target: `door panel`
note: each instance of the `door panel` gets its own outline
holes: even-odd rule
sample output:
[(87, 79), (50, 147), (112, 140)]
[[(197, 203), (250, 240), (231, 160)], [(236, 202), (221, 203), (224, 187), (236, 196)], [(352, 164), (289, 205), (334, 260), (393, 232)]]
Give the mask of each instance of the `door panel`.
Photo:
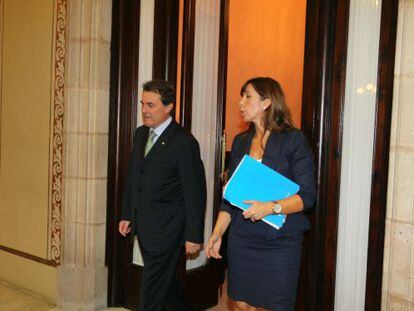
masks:
[[(306, 18), (304, 60), (303, 67), (303, 85), (301, 121), (300, 125), (313, 149), (317, 166), (318, 196), (317, 204), (309, 216), (311, 222), (312, 230), (305, 234), (296, 310), (333, 310), (333, 303), (335, 295), (336, 241), (338, 214), (337, 209), (339, 201), (339, 191), (341, 148), (341, 120), (342, 106), (345, 82), (346, 54), (349, 0), (322, 1), (318, 0), (308, 0), (306, 4)], [(226, 100), (227, 87), (227, 47), (229, 28), (229, 2), (235, 5), (236, 1), (224, 0), (224, 13), (222, 46), (220, 50), (219, 70), (221, 78), (219, 88), (219, 97), (224, 104)], [(223, 115), (226, 111), (225, 106), (219, 108)], [(229, 138), (227, 148), (232, 144)]]
[[(302, 117), (301, 125), (313, 148), (318, 166), (318, 204), (310, 217), (313, 229), (305, 238), (302, 268), (298, 297), (298, 310), (332, 310), (335, 290), (334, 286), (336, 257), (337, 210), (339, 195), (341, 128), (341, 115), (343, 98), (346, 57), (348, 0), (323, 1), (319, 0), (309, 0), (307, 4)], [(132, 142), (132, 137), (137, 124), (139, 93), (138, 75), (142, 64), (139, 64), (140, 0), (121, 0), (113, 2), (113, 27), (111, 51), (110, 135), (109, 140), (107, 241), (106, 261), (109, 271), (108, 305), (115, 306), (137, 307), (141, 269), (132, 263), (132, 244), (126, 239), (121, 239), (117, 231), (123, 188)], [(208, 135), (215, 138), (204, 145), (205, 151), (215, 148), (214, 162), (209, 163), (209, 172), (216, 182), (211, 187), (214, 194), (212, 200), (216, 209), (221, 196), (220, 169), (222, 164), (220, 140), (222, 132), (226, 98), (229, 0), (221, 0), (221, 20), (219, 46), (217, 89), (216, 131), (209, 130)], [(183, 40), (183, 55), (181, 67), (181, 120), (186, 128), (191, 129), (193, 118), (191, 102), (195, 93), (199, 91), (193, 82), (194, 59), (191, 55), (195, 30), (195, 1), (183, 0), (184, 7), (193, 9), (184, 14), (183, 39), (187, 37), (188, 41)], [(186, 290), (197, 309), (201, 310), (217, 302), (217, 284), (223, 277), (223, 266), (218, 262), (211, 262), (186, 272), (183, 260), (179, 270), (186, 285)], [(163, 62), (163, 66), (153, 66), (153, 76), (171, 79), (176, 76), (171, 74), (173, 58)], [(168, 43), (171, 36), (164, 35), (166, 47), (157, 49), (157, 53), (164, 50), (166, 59), (175, 53), (176, 45)], [(207, 133), (195, 132), (200, 140), (206, 139)], [(154, 59), (164, 59), (162, 54), (153, 55)], [(196, 80), (208, 80), (202, 76)], [(172, 3), (179, 0), (167, 0)], [(167, 29), (161, 25), (158, 29)], [(156, 1), (159, 5), (164, 1)]]
[[(151, 29), (142, 29), (150, 24), (148, 14), (151, 10), (142, 6), (148, 6), (151, 1), (123, 0), (114, 2), (111, 67), (111, 107), (109, 161), (108, 170), (108, 216), (107, 262), (109, 270), (108, 306), (123, 306), (135, 310), (138, 305), (140, 281), (142, 274), (142, 267), (134, 263), (139, 263), (139, 251), (136, 247), (133, 252), (133, 243), (127, 238), (121, 238), (117, 230), (122, 200), (122, 192), (135, 128), (140, 124), (139, 113), (140, 90), (143, 82), (151, 78), (163, 78), (176, 85), (177, 73), (177, 58), (179, 3), (195, 9), (193, 0), (154, 0), (152, 9), (155, 13), (153, 33), (153, 51), (144, 43), (140, 42), (140, 38), (151, 39)], [(217, 304), (218, 291), (217, 270), (214, 264), (208, 264), (202, 256), (195, 265), (189, 265), (191, 270), (186, 269), (185, 255), (182, 259), (177, 272), (185, 285), (190, 300), (198, 311)], [(197, 129), (196, 135), (200, 140), (201, 147), (213, 160), (208, 163), (210, 175), (214, 173), (214, 150), (204, 143), (209, 133), (204, 131), (205, 126)], [(191, 106), (185, 106), (192, 101), (193, 92), (189, 93), (188, 89), (181, 95), (181, 107), (183, 111), (191, 111)], [(194, 68), (188, 65), (189, 59), (183, 57), (182, 75), (185, 79)], [(211, 231), (211, 216), (206, 228), (207, 234)], [(196, 115), (205, 112), (198, 110), (201, 106), (194, 109)], [(214, 125), (209, 124), (208, 131), (214, 130)], [(211, 112), (215, 119), (215, 111)], [(141, 18), (145, 18), (145, 24)]]

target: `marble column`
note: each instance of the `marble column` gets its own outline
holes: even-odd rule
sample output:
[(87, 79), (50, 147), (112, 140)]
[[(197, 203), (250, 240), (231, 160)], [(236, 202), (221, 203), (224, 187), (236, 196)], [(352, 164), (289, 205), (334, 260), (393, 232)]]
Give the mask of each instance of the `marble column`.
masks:
[(399, 5), (396, 56), (394, 79), (394, 93), (392, 123), (392, 130), (390, 144), (390, 158), (388, 196), (384, 256), (382, 310), (414, 310), (414, 121), (414, 106), (413, 102), (414, 96), (414, 0), (400, 0)]
[(106, 306), (107, 296), (107, 269), (105, 262), (106, 198), (108, 137), (110, 61), (111, 16), (112, 4), (111, 0), (72, 0), (68, 2), (67, 24), (67, 42), (64, 126), (64, 159), (62, 221), (63, 256), (62, 263), (58, 268), (58, 306), (63, 309), (96, 310)]

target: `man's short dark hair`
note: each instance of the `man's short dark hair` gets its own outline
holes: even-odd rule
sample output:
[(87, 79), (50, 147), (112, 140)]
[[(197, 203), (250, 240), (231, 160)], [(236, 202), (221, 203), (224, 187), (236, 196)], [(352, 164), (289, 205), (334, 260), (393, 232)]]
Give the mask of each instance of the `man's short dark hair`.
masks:
[(160, 95), (162, 103), (166, 106), (172, 103), (173, 105), (173, 111), (175, 107), (176, 99), (175, 89), (172, 84), (171, 84), (164, 80), (158, 79), (154, 79), (143, 84), (143, 91), (148, 92), (152, 92)]

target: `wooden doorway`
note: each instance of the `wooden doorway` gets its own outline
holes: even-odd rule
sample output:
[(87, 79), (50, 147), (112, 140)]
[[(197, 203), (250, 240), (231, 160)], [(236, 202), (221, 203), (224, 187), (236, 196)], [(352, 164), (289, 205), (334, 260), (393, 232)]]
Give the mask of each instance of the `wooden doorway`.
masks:
[[(303, 88), (300, 126), (305, 133), (314, 151), (317, 163), (318, 200), (316, 208), (309, 216), (313, 228), (305, 237), (296, 310), (333, 310), (335, 291), (336, 241), (338, 218), (340, 169), (341, 129), (341, 115), (344, 97), (346, 66), (347, 38), (349, 1), (345, 0), (332, 1), (308, 0), (306, 4), (306, 15), (305, 46), (303, 70)], [(220, 66), (219, 71), (221, 84), (217, 87), (220, 91), (218, 100), (221, 122), (218, 127), (217, 139), (225, 127), (225, 110), (227, 78), (229, 19), (229, 4), (231, 0), (223, 0), (222, 37), (220, 51)]]
[[(306, 24), (301, 125), (311, 144), (317, 159), (318, 201), (315, 211), (309, 215), (313, 228), (305, 239), (301, 276), (296, 310), (333, 310), (335, 293), (336, 248), (337, 236), (342, 133), (341, 120), (343, 108), (345, 83), (349, 0), (324, 1), (320, 0), (308, 0), (306, 8)], [(121, 273), (120, 269), (131, 264), (131, 253), (125, 241), (120, 240), (117, 234), (117, 226), (123, 183), (137, 115), (136, 107), (138, 90), (137, 75), (138, 70), (139, 0), (113, 1), (113, 32), (112, 41), (110, 130), (108, 176), (107, 259), (109, 270), (108, 306), (133, 306), (136, 299), (139, 285), (139, 270)], [(388, 148), (392, 95), (392, 77), (394, 57), (397, 2), (384, 0), (380, 45), (377, 129), (374, 166), (376, 173), (373, 177), (370, 229), (370, 249), (368, 261), (367, 290), (366, 308), (375, 311), (380, 305), (383, 243), (385, 220), (385, 193), (387, 178)], [(223, 128), (226, 96), (229, 0), (221, 0), (220, 41), (218, 67), (218, 77), (215, 179), (219, 180), (221, 165), (221, 146), (220, 141)], [(172, 81), (176, 75), (172, 69), (176, 66), (177, 56), (174, 49), (176, 39), (174, 29), (178, 23), (173, 13), (158, 30), (170, 33), (157, 43), (162, 47), (156, 51), (169, 51), (153, 56), (159, 60), (154, 68), (154, 77), (161, 77)], [(188, 38), (188, 59), (183, 61), (188, 71), (182, 73), (182, 93), (184, 97), (181, 119), (185, 127), (191, 126), (192, 44), (194, 37), (194, 20), (192, 15), (195, 1), (185, 0), (189, 13), (188, 26), (185, 30)], [(212, 285), (219, 281), (222, 267), (211, 265), (191, 276), (196, 285), (205, 280), (205, 274), (212, 276)], [(157, 12), (162, 16), (163, 12), (174, 12), (168, 5), (173, 5), (175, 1), (158, 0), (157, 4), (166, 8)], [(214, 302), (217, 297), (216, 285), (208, 286), (207, 300)], [(216, 181), (214, 201), (216, 205), (220, 200), (221, 184)], [(196, 292), (190, 293), (194, 300), (200, 300)], [(203, 309), (202, 303), (197, 309)], [(383, 194), (375, 195), (374, 191)]]
[[(123, 187), (132, 143), (132, 136), (137, 126), (140, 83), (139, 78), (145, 64), (139, 63), (140, 49), (145, 48), (140, 45), (142, 4), (147, 5), (152, 1), (129, 0), (113, 1), (113, 23), (111, 53), (110, 134), (108, 168), (108, 198), (106, 262), (109, 268), (108, 305), (136, 309), (138, 305), (139, 292), (142, 270), (142, 266), (136, 262), (134, 246), (126, 239), (122, 239), (118, 233), (117, 226), (119, 221)], [(194, 20), (195, 0), (153, 0), (153, 19), (152, 58), (152, 75), (145, 79), (162, 78), (177, 86), (177, 72), (179, 26), (180, 4), (183, 10), (183, 19), (181, 79), (178, 83), (181, 87), (180, 108), (180, 123), (190, 131), (191, 127), (192, 73), (194, 42)], [(177, 273), (183, 281), (191, 304), (197, 310), (202, 310), (217, 304), (219, 281), (218, 270), (213, 262), (186, 271), (185, 267), (186, 261), (182, 260)]]
[[(306, 35), (303, 90), (302, 128), (312, 143), (319, 165), (318, 175), (320, 191), (318, 204), (323, 207), (311, 216), (315, 230), (308, 236), (303, 261), (302, 282), (306, 288), (299, 291), (299, 301), (303, 301), (303, 306), (299, 305), (299, 309), (317, 310), (333, 304), (334, 290), (334, 271), (336, 243), (335, 232), (337, 224), (337, 208), (336, 208), (339, 183), (327, 183), (328, 175), (339, 176), (339, 159), (336, 152), (340, 145), (339, 128), (340, 120), (338, 114), (341, 110), (344, 82), (346, 51), (346, 38), (348, 2), (344, 0), (336, 3), (315, 0), (307, 2), (306, 15)], [(109, 267), (109, 275), (108, 304), (112, 306), (123, 306), (134, 308), (137, 303), (140, 275), (140, 269), (133, 265), (131, 259), (132, 255), (131, 246), (128, 242), (119, 238), (117, 227), (120, 211), (122, 189), (132, 141), (132, 135), (136, 127), (138, 83), (139, 16), (140, 0), (114, 1), (112, 50), (110, 132), (108, 177), (108, 208), (107, 263)], [(221, 0), (221, 12), (217, 116), (218, 122), (216, 134), (217, 148), (215, 181), (220, 177), (220, 140), (223, 127), (224, 105), (226, 94), (227, 68), (228, 18), (229, 0)], [(181, 103), (183, 126), (191, 127), (191, 68), (192, 56), (191, 43), (194, 33), (193, 13), (195, 1), (187, 0), (189, 28), (185, 30), (190, 44), (186, 53), (190, 57), (182, 64), (188, 68), (189, 72), (183, 72), (182, 93), (187, 95)], [(161, 46), (157, 51), (168, 51), (169, 53), (153, 55), (155, 60), (158, 56), (160, 66), (155, 66), (153, 76), (172, 80), (176, 76), (170, 72), (176, 59), (174, 31), (163, 41), (157, 41)], [(201, 279), (197, 276), (206, 275), (213, 276), (212, 284), (220, 278), (220, 268), (210, 265), (202, 274), (192, 275), (196, 283)], [(159, 27), (160, 32), (173, 29), (179, 22), (169, 17), (170, 24), (168, 28)], [(215, 204), (219, 203), (221, 186), (217, 181), (215, 188)], [(208, 296), (213, 300), (218, 298), (214, 286), (209, 286)], [(324, 284), (324, 290), (320, 291), (315, 284)], [(326, 201), (330, 203), (331, 209), (324, 208)], [(325, 234), (328, 230), (331, 234), (328, 238)], [(205, 302), (199, 309), (209, 305)], [(192, 293), (191, 297), (196, 297), (197, 293)], [(163, 1), (156, 1), (160, 6)], [(172, 4), (176, 1), (165, 1)], [(332, 78), (339, 75), (339, 79)], [(325, 293), (323, 298), (321, 292)]]

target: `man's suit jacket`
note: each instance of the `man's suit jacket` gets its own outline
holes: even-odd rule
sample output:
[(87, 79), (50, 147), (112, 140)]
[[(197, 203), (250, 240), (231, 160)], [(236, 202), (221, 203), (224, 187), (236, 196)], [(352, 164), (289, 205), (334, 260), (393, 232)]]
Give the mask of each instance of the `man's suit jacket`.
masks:
[(136, 231), (143, 250), (156, 251), (169, 250), (186, 241), (197, 243), (203, 243), (205, 206), (206, 200), (206, 187), (204, 167), (200, 157), (199, 145), (195, 138), (173, 120), (160, 136), (144, 158), (144, 152), (149, 132), (149, 128), (145, 126), (140, 127), (135, 131), (133, 148), (129, 164), (127, 180), (125, 186), (122, 209), (121, 220), (131, 221), (132, 236)]
[[(303, 213), (313, 207), (316, 199), (316, 193), (315, 166), (313, 153), (307, 142), (306, 138), (302, 131), (294, 129), (277, 132), (272, 132), (269, 137), (266, 144), (263, 156), (262, 163), (288, 178), (299, 184), (300, 188), (298, 194), (302, 199), (304, 206), (304, 211), (288, 215), (285, 223), (280, 230), (276, 230), (263, 222), (259, 222), (255, 224), (255, 228), (262, 232), (263, 236), (271, 238), (277, 235), (293, 231), (303, 231), (309, 229), (309, 221)], [(254, 133), (253, 131), (247, 131), (236, 136), (233, 142), (229, 165), (229, 179), (236, 168), (244, 156), (244, 155), (249, 154)], [(244, 228), (245, 219), (242, 216), (241, 210), (224, 201), (219, 209), (231, 213), (233, 226)]]

